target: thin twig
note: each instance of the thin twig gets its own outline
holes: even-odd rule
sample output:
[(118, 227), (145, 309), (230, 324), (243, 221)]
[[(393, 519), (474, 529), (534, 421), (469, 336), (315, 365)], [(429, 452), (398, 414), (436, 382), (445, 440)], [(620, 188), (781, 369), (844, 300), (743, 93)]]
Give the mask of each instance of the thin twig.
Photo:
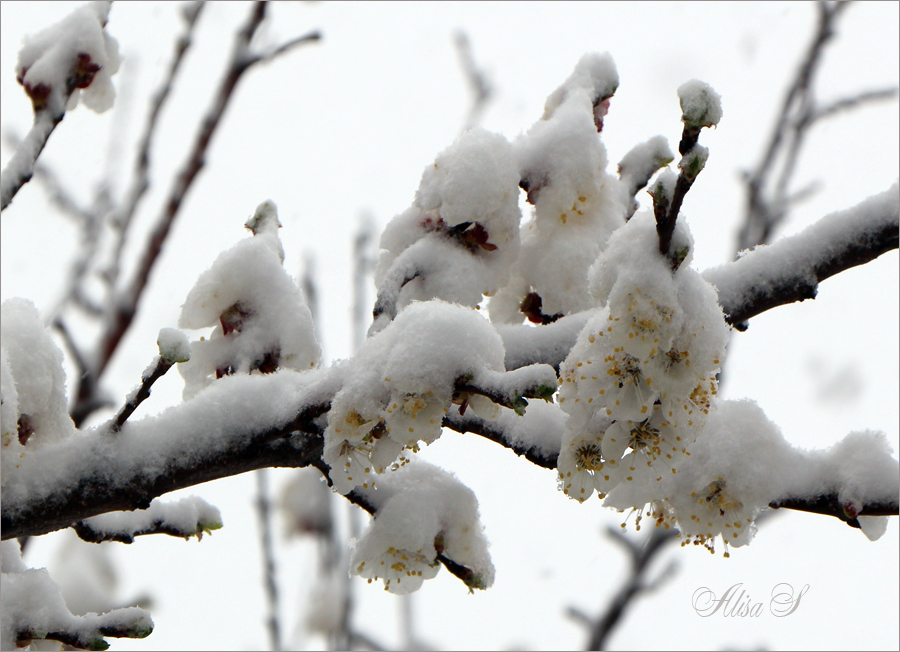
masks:
[(123, 407), (112, 421), (109, 429), (112, 434), (118, 433), (127, 420), (134, 412), (140, 404), (150, 396), (150, 390), (153, 384), (161, 377), (172, 367), (174, 363), (163, 358), (158, 355), (155, 364), (142, 377), (142, 381), (137, 391), (131, 394)]
[(464, 125), (463, 131), (476, 127), (480, 122), (481, 117), (493, 95), (494, 89), (485, 72), (476, 64), (469, 39), (466, 33), (462, 31), (457, 31), (454, 37), (454, 43), (459, 54), (460, 64), (473, 96), (472, 103)]
[(263, 468), (256, 471), (257, 485), (257, 499), (256, 504), (259, 521), (259, 531), (264, 570), (264, 579), (269, 613), (266, 619), (266, 623), (269, 636), (271, 649), (277, 651), (282, 649), (281, 630), (279, 615), (279, 594), (277, 585), (274, 552), (268, 483), (268, 469)]
[[(205, 165), (207, 151), (240, 79), (255, 64), (272, 58), (268, 55), (254, 55), (249, 52), (250, 42), (265, 17), (266, 2), (256, 2), (252, 7), (250, 15), (236, 35), (231, 58), (225, 74), (219, 85), (211, 106), (202, 120), (191, 151), (175, 178), (175, 182), (164, 202), (162, 211), (148, 238), (133, 279), (127, 287), (118, 291), (109, 303), (113, 307), (99, 340), (91, 370), (81, 377), (76, 394), (76, 404), (72, 411), (72, 418), (78, 426), (89, 414), (98, 383), (118, 346), (136, 316), (138, 305), (146, 287), (152, 270), (159, 258), (162, 248), (190, 188)], [(277, 51), (283, 52), (292, 47), (317, 40), (317, 32), (293, 40)]]
[(184, 8), (182, 15), (185, 21), (184, 31), (176, 40), (174, 53), (168, 70), (160, 87), (152, 96), (148, 117), (139, 143), (131, 185), (127, 193), (125, 203), (113, 216), (113, 224), (116, 228), (116, 240), (112, 250), (112, 260), (104, 274), (111, 288), (115, 287), (118, 279), (121, 255), (124, 248), (125, 240), (134, 215), (149, 186), (150, 147), (158, 125), (158, 118), (169, 97), (184, 58), (192, 43), (193, 32), (205, 3), (196, 2)]
[[(739, 252), (770, 241), (776, 228), (785, 219), (789, 203), (786, 198), (807, 131), (813, 123), (824, 116), (869, 101), (865, 93), (822, 108), (816, 107), (813, 91), (813, 84), (824, 55), (825, 47), (834, 35), (836, 22), (849, 3), (840, 2), (836, 3), (819, 2), (817, 27), (793, 81), (787, 91), (764, 153), (754, 170), (746, 174), (744, 179), (747, 190), (746, 212), (743, 225), (739, 230), (736, 251)], [(871, 92), (871, 100), (886, 99), (891, 90)], [(770, 184), (770, 177), (777, 171), (774, 184)], [(782, 159), (782, 166), (776, 166), (776, 159)]]

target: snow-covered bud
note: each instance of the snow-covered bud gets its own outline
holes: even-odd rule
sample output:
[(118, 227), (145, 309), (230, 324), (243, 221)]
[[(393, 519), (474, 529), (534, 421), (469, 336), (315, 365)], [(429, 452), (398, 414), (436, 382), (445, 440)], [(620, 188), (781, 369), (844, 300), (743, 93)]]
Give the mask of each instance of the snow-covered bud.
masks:
[(717, 125), (722, 116), (721, 96), (709, 85), (699, 80), (691, 80), (681, 85), (678, 89), (678, 94), (683, 114), (682, 119), (686, 127), (696, 128), (709, 127)]
[(170, 364), (186, 362), (190, 359), (190, 345), (186, 335), (182, 331), (172, 328), (162, 328), (159, 333), (157, 342), (160, 356), (163, 360)]
[(276, 204), (271, 200), (266, 200), (257, 207), (253, 216), (245, 223), (245, 227), (249, 229), (256, 235), (263, 233), (277, 233), (277, 229), (282, 226), (278, 218)]
[(681, 170), (688, 181), (693, 182), (705, 166), (709, 156), (709, 149), (697, 144), (685, 155), (678, 164), (679, 169)]

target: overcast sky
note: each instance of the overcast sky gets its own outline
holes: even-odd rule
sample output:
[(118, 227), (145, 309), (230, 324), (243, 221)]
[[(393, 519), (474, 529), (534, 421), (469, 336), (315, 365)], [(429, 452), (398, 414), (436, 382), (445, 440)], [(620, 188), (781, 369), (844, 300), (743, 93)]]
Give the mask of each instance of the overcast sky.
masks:
[[(693, 77), (710, 83), (723, 97), (724, 119), (701, 139), (711, 157), (682, 208), (696, 241), (695, 266), (700, 270), (730, 260), (744, 199), (738, 173), (756, 163), (785, 87), (806, 47), (816, 16), (811, 3), (275, 3), (267, 32), (271, 44), (319, 28), (325, 39), (250, 72), (240, 86), (169, 240), (138, 316), (104, 382), (114, 396), (124, 397), (155, 353), (158, 329), (175, 325), (187, 290), (218, 253), (246, 235), (242, 225), (259, 202), (271, 197), (279, 206), (287, 269), (298, 276), (305, 258), (312, 257), (321, 300), (321, 336), (326, 361), (350, 355), (351, 241), (361, 215), (367, 212), (379, 228), (410, 204), (424, 167), (461, 132), (471, 99), (451, 37), (462, 28), (497, 90), (482, 125), (512, 139), (540, 117), (546, 96), (564, 80), (585, 51), (610, 51), (621, 79), (602, 133), (613, 165), (636, 143), (662, 133), (675, 149), (681, 130), (676, 88)], [(898, 523), (892, 518), (887, 534), (876, 543), (832, 518), (788, 512), (764, 525), (753, 543), (724, 559), (698, 548), (669, 550), (657, 563), (657, 573), (673, 558), (679, 565), (675, 578), (634, 607), (610, 643), (617, 648), (897, 649), (898, 645)], [(592, 615), (607, 604), (625, 573), (625, 557), (602, 533), (623, 518), (594, 500), (580, 506), (557, 491), (555, 472), (536, 468), (489, 442), (449, 432), (421, 455), (455, 474), (478, 495), (497, 573), (494, 588), (474, 596), (444, 570), (413, 599), (417, 635), (431, 646), (445, 649), (582, 648), (586, 633), (563, 613), (570, 604)], [(724, 397), (754, 397), (796, 447), (826, 448), (853, 430), (881, 429), (898, 450), (898, 256), (896, 251), (823, 283), (816, 301), (782, 307), (753, 319), (749, 331), (733, 338)], [(154, 536), (113, 550), (121, 573), (120, 598), (152, 591), (156, 630), (148, 640), (113, 642), (114, 649), (262, 649), (266, 646), (261, 575), (252, 501), (256, 483), (247, 475), (190, 489), (221, 508), (226, 528), (199, 543)], [(77, 197), (86, 202), (99, 180), (111, 174), (116, 193), (127, 187), (133, 145), (179, 29), (175, 3), (115, 3), (107, 30), (119, 40), (125, 63), (114, 80), (120, 94), (115, 111), (99, 116), (80, 106), (54, 132), (43, 156)], [(821, 192), (797, 209), (779, 235), (795, 233), (825, 215), (885, 190), (898, 178), (898, 109), (893, 101), (835, 119), (811, 131), (796, 184), (821, 181)], [(231, 36), (248, 11), (246, 3), (212, 4), (206, 9), (153, 150), (153, 185), (135, 226), (141, 234), (153, 223), (228, 56)], [(77, 231), (47, 203), (40, 186), (25, 186), (2, 217), (0, 295), (29, 297), (45, 312), (62, 293)], [(816, 86), (823, 101), (898, 83), (898, 3), (859, 3), (846, 10)], [(2, 2), (2, 130), (26, 133), (31, 105), (15, 81), (15, 58), (22, 37), (63, 17), (75, 2)], [(810, 588), (797, 611), (787, 618), (700, 618), (690, 606), (693, 592), (704, 585), (719, 594), (739, 582), (755, 602), (767, 603), (772, 587), (783, 582)], [(277, 539), (285, 622), (292, 629), (314, 575), (312, 545)], [(399, 642), (398, 598), (359, 582), (358, 626), (390, 648)], [(162, 380), (136, 416), (151, 414), (180, 401), (181, 379), (174, 372)], [(34, 543), (25, 562), (39, 567), (52, 562), (61, 537), (52, 534)], [(292, 475), (281, 471), (271, 474), (277, 489)], [(300, 646), (322, 645), (318, 638), (299, 639)]]

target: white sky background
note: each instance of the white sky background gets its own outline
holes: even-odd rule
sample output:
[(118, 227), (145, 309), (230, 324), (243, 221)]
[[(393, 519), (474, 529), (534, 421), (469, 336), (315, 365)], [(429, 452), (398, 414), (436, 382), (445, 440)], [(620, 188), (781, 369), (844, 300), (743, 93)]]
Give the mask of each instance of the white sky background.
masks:
[[(696, 242), (695, 265), (700, 270), (729, 260), (744, 199), (737, 173), (757, 161), (787, 80), (793, 75), (814, 25), (815, 7), (806, 3), (428, 3), (278, 3), (271, 8), (268, 34), (273, 44), (320, 27), (325, 39), (253, 70), (242, 80), (159, 261), (137, 318), (104, 380), (112, 395), (123, 398), (155, 354), (158, 329), (175, 325), (181, 303), (195, 280), (219, 252), (247, 234), (242, 225), (258, 203), (269, 197), (279, 205), (287, 270), (299, 275), (306, 253), (314, 257), (321, 303), (321, 335), (326, 361), (350, 355), (351, 241), (361, 213), (371, 212), (379, 229), (410, 204), (422, 171), (459, 133), (471, 101), (451, 37), (461, 27), (497, 88), (482, 125), (512, 138), (539, 119), (545, 101), (586, 51), (611, 51), (621, 79), (602, 133), (612, 167), (635, 144), (661, 132), (676, 149), (681, 127), (676, 88), (691, 77), (708, 82), (723, 96), (724, 116), (717, 130), (700, 136), (711, 158), (683, 205)], [(680, 563), (677, 576), (634, 608), (609, 643), (615, 648), (897, 649), (898, 643), (898, 519), (876, 544), (835, 519), (789, 512), (763, 525), (755, 541), (724, 559), (698, 548), (669, 550), (657, 562), (657, 573), (672, 558)], [(536, 468), (486, 440), (449, 432), (421, 455), (455, 474), (478, 494), (497, 572), (495, 587), (473, 596), (445, 570), (413, 597), (416, 633), (424, 642), (442, 649), (579, 649), (586, 633), (563, 614), (569, 604), (593, 614), (606, 605), (626, 573), (626, 558), (601, 532), (622, 517), (594, 500), (580, 506), (557, 492), (555, 472)], [(754, 398), (797, 447), (827, 448), (852, 430), (879, 429), (898, 451), (898, 256), (895, 250), (872, 263), (823, 282), (818, 299), (776, 309), (753, 319), (748, 332), (733, 337), (724, 396)], [(247, 474), (190, 489), (221, 508), (226, 527), (200, 543), (153, 536), (113, 550), (122, 573), (121, 598), (152, 591), (156, 631), (145, 641), (114, 641), (113, 649), (265, 649), (264, 604), (254, 513), (255, 480)], [(115, 111), (99, 116), (81, 107), (66, 116), (41, 157), (83, 202), (109, 170), (118, 193), (126, 186), (149, 95), (160, 82), (179, 28), (175, 3), (115, 3), (107, 30), (118, 39), (125, 61), (114, 81), (120, 94)], [(811, 130), (796, 185), (820, 179), (823, 190), (793, 213), (780, 235), (795, 233), (821, 217), (886, 189), (898, 176), (898, 108), (895, 101), (836, 118)], [(181, 164), (230, 50), (230, 38), (249, 10), (245, 2), (208, 5), (152, 150), (154, 184), (138, 216), (140, 233), (155, 221), (174, 172)], [(1, 297), (25, 296), (46, 312), (60, 296), (75, 242), (76, 229), (48, 205), (39, 185), (25, 186), (2, 216)], [(842, 18), (817, 84), (822, 101), (898, 83), (898, 2), (855, 3)], [(15, 81), (14, 65), (21, 38), (63, 17), (76, 3), (2, 2), (2, 128), (25, 133), (31, 121), (30, 103)], [(787, 618), (699, 618), (691, 607), (691, 595), (703, 585), (720, 594), (739, 581), (755, 602), (765, 602), (778, 582), (811, 586), (796, 613)], [(277, 540), (285, 622), (291, 630), (314, 575), (311, 544)], [(399, 644), (399, 599), (359, 582), (356, 626), (391, 648)], [(174, 372), (160, 381), (135, 418), (179, 402), (182, 382)], [(51, 565), (60, 537), (52, 534), (33, 543), (26, 564)], [(292, 472), (279, 470), (269, 477), (280, 488)], [(305, 638), (300, 646), (321, 646), (321, 639)]]

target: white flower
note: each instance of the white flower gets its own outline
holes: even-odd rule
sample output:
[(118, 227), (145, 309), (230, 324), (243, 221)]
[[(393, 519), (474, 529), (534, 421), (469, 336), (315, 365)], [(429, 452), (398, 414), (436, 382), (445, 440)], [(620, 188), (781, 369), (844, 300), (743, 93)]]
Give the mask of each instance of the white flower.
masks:
[(606, 356), (604, 360), (606, 371), (605, 385), (597, 392), (606, 398), (606, 415), (619, 420), (641, 420), (649, 415), (658, 395), (651, 387), (652, 379), (646, 376), (637, 358), (617, 349), (611, 354)]
[(682, 499), (675, 503), (675, 512), (681, 530), (686, 537), (682, 544), (702, 545), (714, 554), (714, 545), (716, 537), (720, 535), (725, 545), (724, 557), (729, 557), (728, 546), (740, 547), (750, 542), (755, 532), (754, 520), (758, 510), (751, 506), (747, 506), (731, 491), (728, 482), (720, 477), (708, 485), (690, 493), (690, 499)]
[(426, 556), (422, 550), (411, 551), (390, 546), (380, 554), (371, 559), (353, 560), (351, 574), (366, 578), (370, 583), (375, 580), (383, 579), (386, 591), (400, 595), (407, 595), (419, 589), (424, 581), (435, 577), (440, 568), (439, 562)]
[(355, 486), (374, 487), (373, 464), (370, 458), (375, 447), (375, 439), (372, 435), (372, 431), (381, 421), (377, 418), (366, 418), (352, 410), (346, 412), (333, 408), (328, 417), (328, 425), (325, 432), (325, 445), (322, 458), (331, 466), (330, 476), (335, 490), (342, 494), (348, 494)]
[(385, 411), (385, 422), (388, 434), (395, 441), (411, 448), (416, 447), (419, 440), (429, 445), (440, 436), (443, 418), (447, 411), (447, 405), (432, 392), (417, 393), (395, 392)]
[(619, 481), (619, 464), (613, 459), (605, 461), (601, 449), (601, 442), (604, 435), (603, 431), (594, 433), (577, 433), (567, 430), (563, 437), (562, 447), (558, 460), (558, 478), (560, 489), (569, 497), (582, 502), (588, 499), (596, 489), (600, 498), (604, 498), (609, 490)]
[(613, 423), (606, 431), (601, 444), (605, 459), (618, 462), (620, 486), (610, 497), (607, 504), (622, 509), (633, 507), (641, 508), (644, 504), (662, 497), (664, 479), (676, 473), (679, 464), (687, 454), (686, 445), (676, 424), (665, 417), (660, 405), (654, 405), (649, 418), (642, 421), (621, 420)]

